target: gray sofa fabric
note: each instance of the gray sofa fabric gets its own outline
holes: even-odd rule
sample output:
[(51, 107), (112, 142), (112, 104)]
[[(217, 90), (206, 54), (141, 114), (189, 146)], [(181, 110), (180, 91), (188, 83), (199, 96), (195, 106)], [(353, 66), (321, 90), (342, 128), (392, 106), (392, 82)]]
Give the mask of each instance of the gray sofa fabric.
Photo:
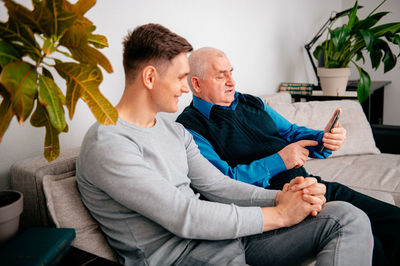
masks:
[(40, 226), (50, 226), (54, 223), (49, 219), (45, 196), (43, 192), (43, 177), (46, 175), (56, 175), (75, 171), (75, 162), (79, 152), (79, 148), (74, 148), (74, 149), (63, 151), (57, 159), (49, 163), (43, 156), (39, 156), (16, 162), (12, 166), (10, 170), (11, 174), (11, 187), (23, 193), (24, 197), (24, 209), (21, 218), (21, 227)]

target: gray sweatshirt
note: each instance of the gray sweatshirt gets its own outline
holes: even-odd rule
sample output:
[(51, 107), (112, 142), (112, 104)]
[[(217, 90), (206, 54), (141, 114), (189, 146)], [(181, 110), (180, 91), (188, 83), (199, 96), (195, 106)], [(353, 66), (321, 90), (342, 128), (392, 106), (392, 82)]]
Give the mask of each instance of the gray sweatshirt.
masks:
[[(158, 115), (155, 124), (152, 128), (142, 128), (119, 119), (116, 125), (106, 126), (95, 123), (88, 131), (83, 141), (77, 164), (77, 180), (82, 199), (92, 215), (97, 220), (109, 243), (117, 252), (121, 263), (128, 265), (167, 265), (173, 263), (192, 239), (205, 239), (212, 240), (233, 239), (262, 232), (263, 221), (260, 206), (273, 206), (276, 192), (236, 181), (224, 175), (201, 155), (191, 135), (179, 124), (165, 119)], [(207, 200), (198, 199), (202, 194)]]

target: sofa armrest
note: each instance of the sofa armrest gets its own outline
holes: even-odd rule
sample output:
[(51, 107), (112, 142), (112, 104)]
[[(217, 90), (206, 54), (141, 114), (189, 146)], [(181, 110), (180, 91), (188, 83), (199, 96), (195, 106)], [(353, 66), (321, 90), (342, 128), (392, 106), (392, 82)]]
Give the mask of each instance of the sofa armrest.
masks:
[(11, 188), (21, 192), (24, 196), (23, 208), (24, 208), (21, 218), (21, 226), (24, 228), (34, 226), (51, 226), (52, 224), (48, 216), (42, 182), (45, 175), (55, 175), (75, 171), (75, 163), (80, 147), (63, 151), (57, 159), (51, 162), (47, 162), (42, 156), (39, 156), (16, 162), (12, 165), (10, 170), (11, 174)]
[(381, 152), (386, 153), (396, 154), (400, 154), (400, 126), (382, 125), (372, 124), (371, 126), (374, 138), (376, 145)]

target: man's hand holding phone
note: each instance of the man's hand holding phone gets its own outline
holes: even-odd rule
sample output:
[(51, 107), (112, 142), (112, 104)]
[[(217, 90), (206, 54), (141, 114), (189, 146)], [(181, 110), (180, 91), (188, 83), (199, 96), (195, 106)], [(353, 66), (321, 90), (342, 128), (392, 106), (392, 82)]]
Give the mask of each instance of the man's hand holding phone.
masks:
[(322, 152), (324, 148), (334, 151), (338, 150), (343, 144), (346, 138), (346, 130), (340, 125), (339, 120), (340, 117), (343, 111), (339, 108), (337, 108), (334, 113), (332, 117), (326, 126), (324, 132), (324, 134), (322, 139), (323, 145), (320, 150), (320, 154)]

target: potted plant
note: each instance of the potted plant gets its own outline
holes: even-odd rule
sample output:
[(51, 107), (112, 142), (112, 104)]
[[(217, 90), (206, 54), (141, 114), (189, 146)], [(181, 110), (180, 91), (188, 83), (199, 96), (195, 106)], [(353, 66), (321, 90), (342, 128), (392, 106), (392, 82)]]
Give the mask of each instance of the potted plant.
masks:
[[(44, 155), (48, 162), (58, 157), (60, 151), (59, 144), (59, 133), (68, 131), (68, 126), (65, 120), (64, 107), (68, 110), (69, 118), (73, 118), (77, 101), (81, 99), (86, 102), (96, 119), (103, 124), (115, 124), (117, 119), (117, 112), (110, 102), (99, 92), (99, 86), (103, 78), (99, 65), (108, 73), (113, 73), (112, 66), (106, 57), (98, 50), (108, 46), (106, 37), (98, 34), (94, 34), (95, 27), (92, 22), (85, 17), (85, 13), (95, 5), (96, 0), (78, 0), (74, 5), (65, 0), (32, 0), (33, 11), (11, 0), (2, 0), (8, 12), (8, 20), (0, 23), (0, 115), (0, 142), (14, 115), (21, 126), (30, 116), (30, 123), (36, 127), (45, 127)], [(66, 81), (65, 93), (55, 81), (54, 75), (58, 75)]]
[[(382, 61), (384, 65), (384, 71), (385, 73), (393, 69), (397, 62), (397, 58), (400, 54), (396, 56), (392, 51), (389, 45), (391, 43), (400, 47), (400, 22), (377, 25), (381, 18), (390, 12), (376, 12), (379, 7), (387, 1), (383, 0), (364, 20), (357, 17), (358, 1), (356, 1), (354, 6), (348, 14), (348, 23), (332, 29), (333, 23), (328, 32), (327, 39), (315, 48), (313, 55), (319, 61), (319, 65), (325, 66), (318, 69), (322, 89), (331, 89), (327, 94), (339, 95), (344, 93), (350, 73), (349, 62), (354, 64), (358, 70), (360, 77), (357, 90), (357, 95), (360, 102), (362, 102), (368, 98), (371, 81), (369, 74), (357, 62), (361, 60), (364, 65), (365, 61), (364, 54), (369, 54), (372, 66), (376, 70)], [(333, 75), (331, 71), (337, 71), (341, 72), (338, 76), (346, 76), (341, 88), (337, 85), (329, 86)]]

